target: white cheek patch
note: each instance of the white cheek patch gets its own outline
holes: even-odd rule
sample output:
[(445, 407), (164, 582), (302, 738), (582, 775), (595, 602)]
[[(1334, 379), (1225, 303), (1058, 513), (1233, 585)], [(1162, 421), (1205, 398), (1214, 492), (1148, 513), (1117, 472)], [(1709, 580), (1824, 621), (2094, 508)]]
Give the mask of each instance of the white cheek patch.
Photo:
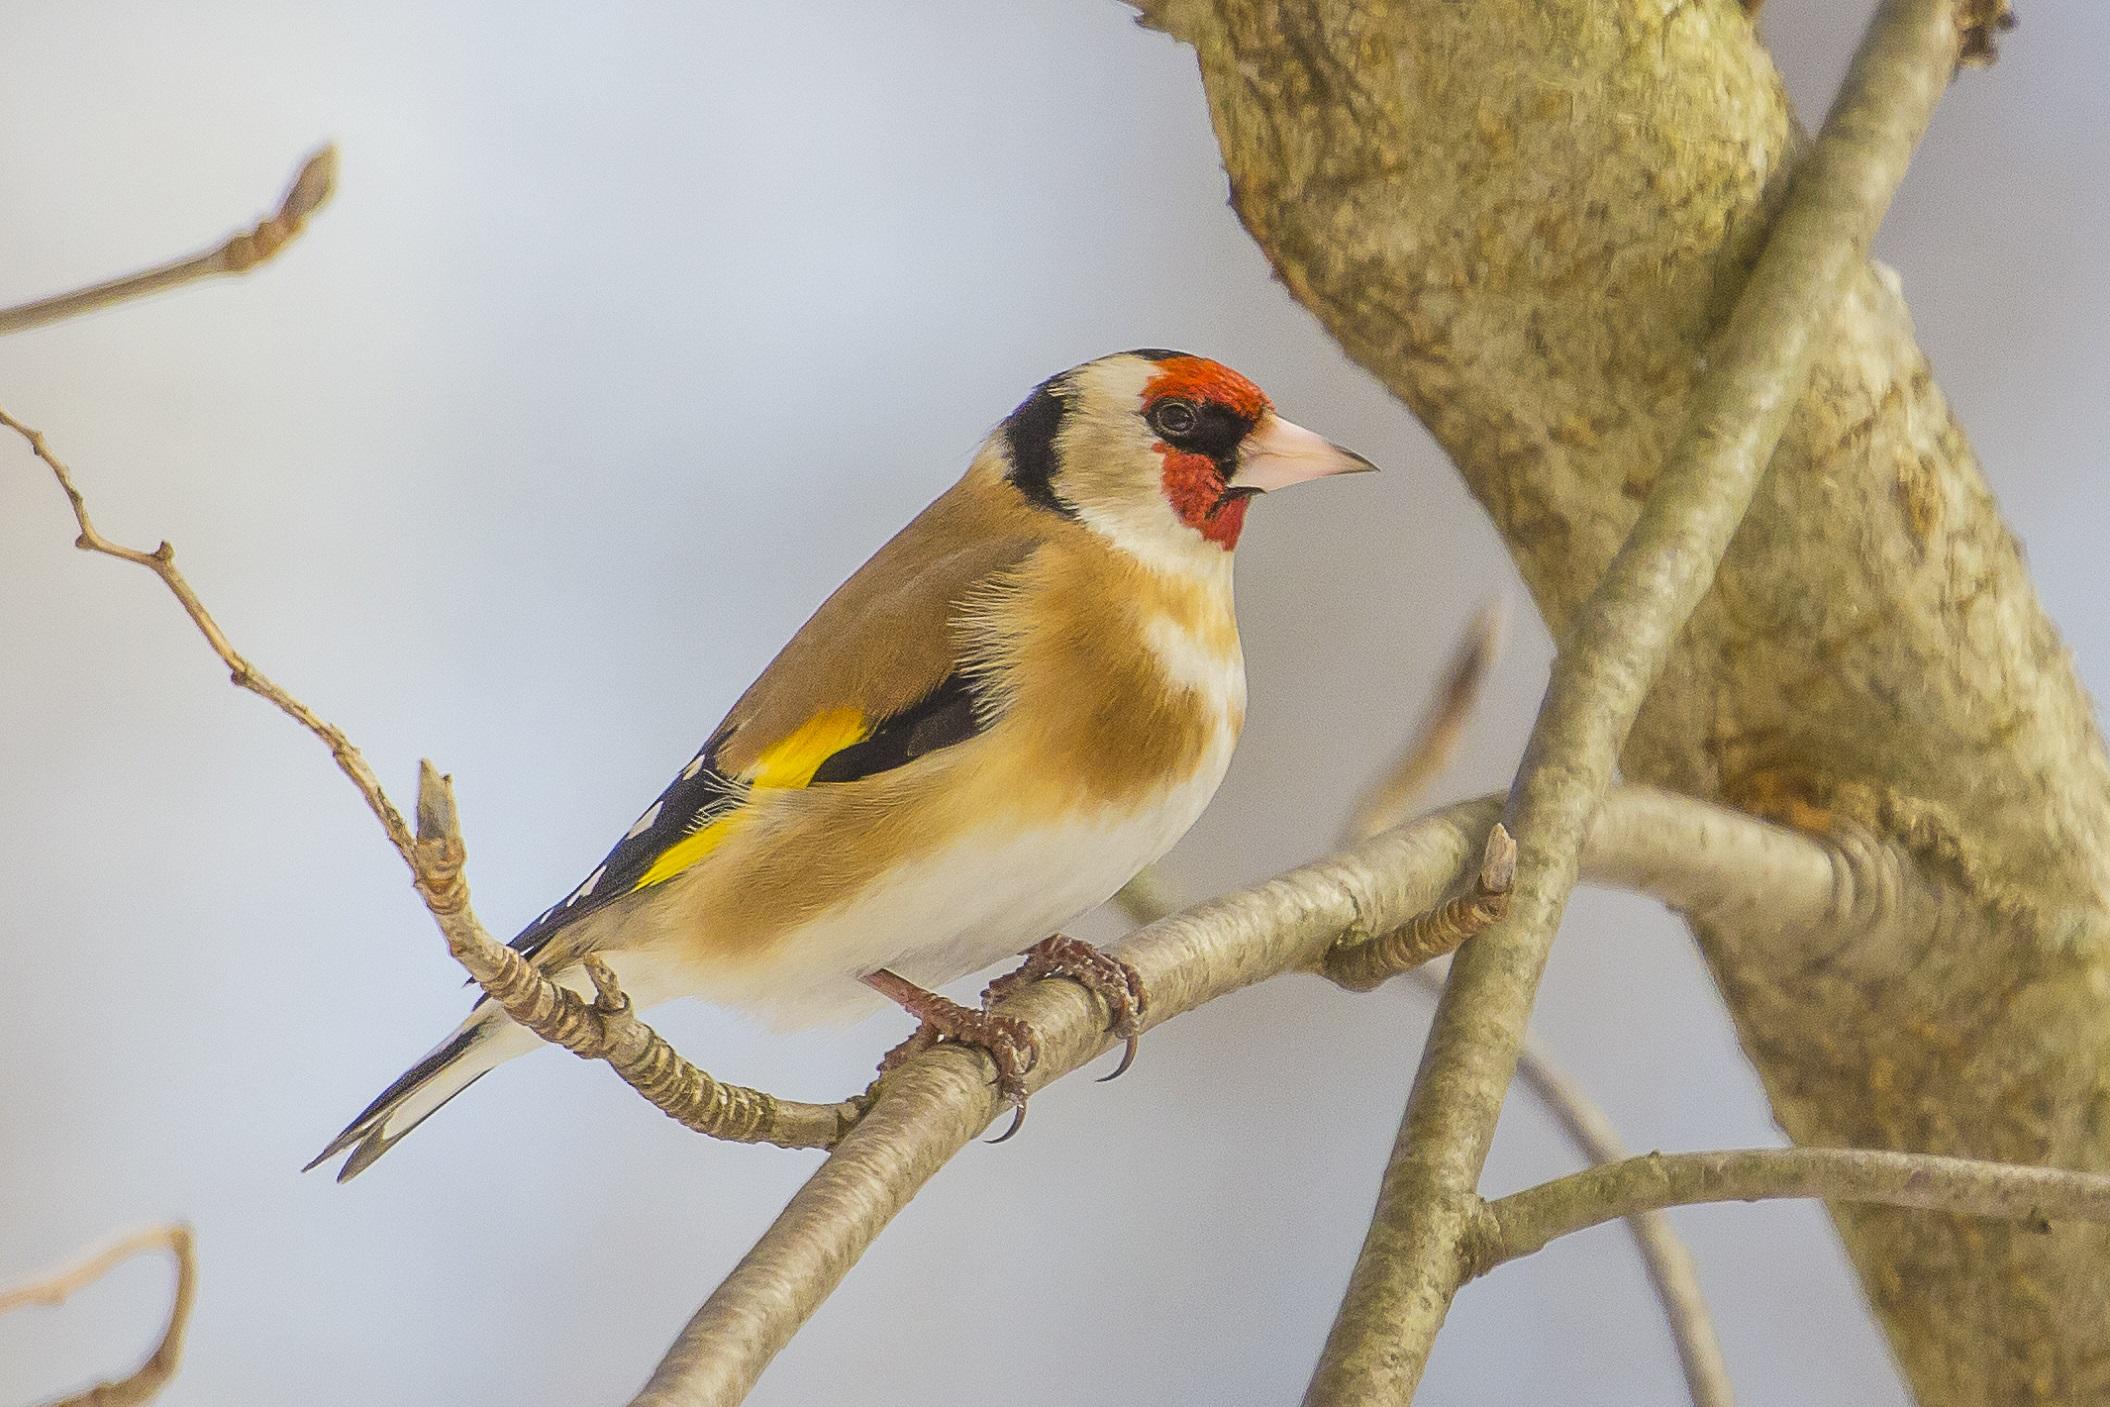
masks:
[(1232, 569), (1232, 553), (1203, 537), (1199, 531), (1179, 519), (1170, 502), (1161, 493), (1117, 511), (1098, 504), (1082, 505), (1077, 511), (1081, 521), (1117, 549), (1149, 569), (1165, 575), (1207, 583), (1228, 585)]

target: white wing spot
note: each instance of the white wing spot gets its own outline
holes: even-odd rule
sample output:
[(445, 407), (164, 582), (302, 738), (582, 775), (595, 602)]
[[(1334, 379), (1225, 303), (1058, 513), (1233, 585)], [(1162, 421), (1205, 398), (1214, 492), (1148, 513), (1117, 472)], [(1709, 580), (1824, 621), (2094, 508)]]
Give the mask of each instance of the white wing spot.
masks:
[(680, 774), (680, 778), (684, 781), (693, 780), (702, 768), (704, 759), (703, 754), (699, 753), (691, 761)]
[(656, 821), (662, 809), (662, 801), (655, 801), (634, 823), (626, 833), (625, 839), (635, 839), (651, 827)]
[(607, 872), (604, 864), (595, 870), (565, 901), (567, 907), (590, 895)]

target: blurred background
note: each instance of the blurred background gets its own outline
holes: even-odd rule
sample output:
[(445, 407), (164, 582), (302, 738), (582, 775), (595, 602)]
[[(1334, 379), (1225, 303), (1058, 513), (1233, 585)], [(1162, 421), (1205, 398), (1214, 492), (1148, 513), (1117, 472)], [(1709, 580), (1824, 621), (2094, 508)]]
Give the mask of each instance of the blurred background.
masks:
[[(143, 546), (165, 537), (241, 649), (357, 739), (403, 800), (424, 754), (458, 777), (480, 912), (508, 932), (579, 880), (818, 600), (960, 470), (978, 438), (1044, 375), (1112, 348), (1168, 344), (1221, 357), (1268, 387), (1287, 414), (1365, 452), (1389, 473), (1285, 496), (1253, 514), (1238, 583), (1253, 699), (1245, 744), (1215, 806), (1165, 867), (1188, 897), (1251, 881), (1329, 848), (1355, 794), (1404, 738), (1473, 609), (1510, 597), (1512, 642), (1439, 801), (1504, 785), (1541, 688), (1549, 647), (1494, 536), (1429, 438), (1285, 295), (1231, 215), (1192, 57), (1109, 0), (801, 6), (16, 3), (0, 100), (0, 303), (58, 291), (206, 246), (271, 205), (302, 154), (327, 137), (342, 144), (341, 193), (301, 243), (264, 271), (0, 342), (0, 404), (50, 434), (109, 532)], [(350, 1187), (295, 1170), (464, 1008), (459, 976), (375, 827), (313, 740), (233, 690), (160, 587), (139, 570), (81, 556), (52, 481), (10, 438), (0, 452), (0, 1283), (27, 1276), (135, 1224), (185, 1216), (200, 1234), (203, 1293), (171, 1404), (622, 1401), (818, 1157), (702, 1141), (655, 1114), (600, 1068), (542, 1052), (484, 1083)], [(1228, 999), (1155, 1034), (1118, 1085), (1070, 1081), (1039, 1097), (1020, 1140), (966, 1151), (891, 1229), (764, 1379), (756, 1403), (1268, 1403), (1300, 1392), (1360, 1239), (1427, 1018), (1404, 986), (1359, 998), (1299, 977)], [(2087, 679), (2110, 681), (2110, 614), (2099, 581), (2110, 281), (2101, 252), (2110, 146), (2110, 10), (2091, 0), (2028, 0), (2000, 65), (1950, 96), (1881, 243)], [(1776, 1141), (1779, 1135), (1681, 927), (1643, 901), (1589, 892), (1575, 905), (1540, 1002), (1536, 1029), (1645, 1150)], [(1624, 1234), (1604, 1228), (1467, 1288), (1439, 1345), (1424, 1402), (1676, 1403), (1683, 1397), (1673, 1353)], [(1746, 1404), (1904, 1402), (1828, 1223), (1812, 1205), (1682, 1212)], [(0, 1318), (0, 1403), (28, 1402), (135, 1363), (165, 1312), (167, 1271), (146, 1261), (56, 1309)], [(858, 1089), (904, 1020), (784, 1039), (692, 1005), (662, 1013), (675, 1043), (717, 1074), (812, 1099)], [(1806, 119), (1819, 116), (1871, 4), (1771, 0), (1764, 23)], [(1549, 1121), (1521, 1099), (1507, 1111), (1487, 1181), (1502, 1191), (1569, 1168)]]

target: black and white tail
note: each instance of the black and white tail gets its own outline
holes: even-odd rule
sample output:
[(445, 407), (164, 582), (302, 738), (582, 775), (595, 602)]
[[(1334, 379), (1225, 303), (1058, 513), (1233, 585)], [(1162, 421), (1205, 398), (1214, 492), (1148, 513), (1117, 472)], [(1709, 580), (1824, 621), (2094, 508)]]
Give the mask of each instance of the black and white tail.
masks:
[(303, 1171), (310, 1170), (349, 1148), (350, 1155), (336, 1176), (340, 1184), (364, 1170), (420, 1123), (493, 1068), (535, 1047), (537, 1039), (487, 1002), (479, 1006), (450, 1036), (408, 1069), (343, 1130)]

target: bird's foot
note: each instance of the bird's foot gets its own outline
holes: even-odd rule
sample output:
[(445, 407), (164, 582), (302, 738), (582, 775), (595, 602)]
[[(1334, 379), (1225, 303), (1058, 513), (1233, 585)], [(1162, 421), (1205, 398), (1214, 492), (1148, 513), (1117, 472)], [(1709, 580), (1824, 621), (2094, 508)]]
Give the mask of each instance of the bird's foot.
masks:
[(1110, 1010), (1109, 1032), (1126, 1043), (1122, 1059), (1112, 1073), (1103, 1077), (1101, 1082), (1119, 1077), (1133, 1064), (1149, 998), (1135, 967), (1084, 941), (1057, 933), (1027, 949), (1023, 967), (991, 982), (983, 994), (984, 1006), (993, 1004), (1024, 985), (1045, 977), (1068, 977), (1100, 996)]
[(1030, 1026), (1020, 1019), (966, 1007), (914, 984), (885, 968), (865, 976), (862, 980), (920, 1020), (917, 1031), (883, 1057), (878, 1068), (882, 1079), (913, 1056), (942, 1041), (973, 1047), (985, 1053), (996, 1067), (996, 1089), (1014, 1108), (1013, 1124), (994, 1142), (1002, 1142), (1014, 1135), (1023, 1122), (1027, 1096), (1024, 1080), (1039, 1058), (1038, 1040)]

